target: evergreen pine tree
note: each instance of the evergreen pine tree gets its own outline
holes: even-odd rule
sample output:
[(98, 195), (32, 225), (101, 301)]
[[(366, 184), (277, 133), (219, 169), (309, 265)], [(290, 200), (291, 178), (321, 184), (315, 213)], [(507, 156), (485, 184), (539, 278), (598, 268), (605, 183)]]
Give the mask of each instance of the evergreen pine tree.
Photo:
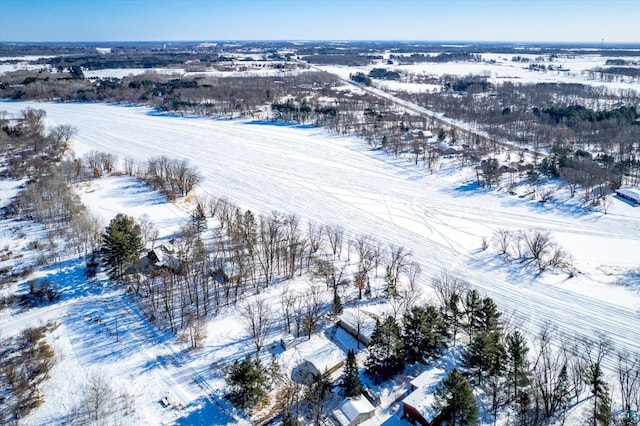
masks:
[(377, 322), (369, 344), (369, 355), (366, 362), (366, 374), (374, 379), (377, 383), (393, 376), (404, 368), (403, 344), (400, 327), (393, 316), (389, 316), (382, 322)]
[(480, 316), (479, 321), (479, 325), (480, 329), (486, 332), (491, 332), (499, 330), (499, 323), (501, 314), (498, 309), (496, 303), (490, 298), (488, 297), (482, 300), (482, 307), (479, 312)]
[(312, 408), (314, 419), (314, 424), (320, 424), (322, 414), (324, 407), (325, 400), (331, 391), (332, 384), (328, 373), (325, 372), (317, 375), (314, 382), (308, 387), (306, 394), (306, 399)]
[(474, 289), (466, 293), (463, 301), (464, 309), (464, 314), (466, 318), (465, 327), (469, 336), (470, 340), (472, 340), (475, 334), (481, 327), (480, 323), (482, 318), (482, 312), (483, 303), (477, 291)]
[(516, 400), (518, 393), (518, 387), (526, 385), (528, 381), (528, 373), (529, 363), (527, 357), (529, 349), (523, 335), (517, 330), (515, 330), (506, 337), (506, 347), (508, 372), (507, 373), (511, 389), (513, 390), (513, 399)]
[(497, 332), (486, 333), (481, 332), (475, 335), (475, 336), (466, 349), (463, 360), (465, 367), (471, 372), (477, 375), (477, 384), (481, 384), (484, 375), (487, 374), (493, 376), (501, 374), (503, 369), (506, 356), (505, 348), (501, 341), (501, 335)]
[(344, 389), (345, 395), (347, 397), (358, 397), (362, 392), (362, 384), (359, 375), (357, 362), (354, 350), (350, 349), (347, 354), (347, 356), (344, 373), (344, 377), (341, 385)]
[(429, 360), (438, 356), (440, 349), (445, 348), (446, 332), (446, 328), (441, 314), (432, 306), (428, 305), (424, 307), (415, 306), (405, 313), (402, 320), (403, 324), (403, 336), (405, 356), (406, 363), (414, 363), (418, 362), (425, 363)]
[(462, 310), (460, 308), (460, 297), (457, 293), (453, 293), (447, 301), (445, 305), (443, 318), (445, 322), (446, 328), (448, 329), (451, 336), (453, 345), (456, 345), (457, 334), (460, 327), (463, 314)]
[(434, 393), (434, 402), (433, 407), (435, 411), (443, 415), (443, 422), (440, 424), (453, 425), (476, 425), (478, 422), (478, 408), (469, 384), (462, 374), (457, 369), (453, 369), (437, 388)]
[(591, 387), (591, 392), (594, 397), (593, 402), (593, 426), (604, 425), (609, 425), (611, 418), (611, 403), (609, 393), (609, 389), (599, 362), (593, 365), (589, 370), (587, 374), (587, 382)]
[(142, 241), (140, 226), (136, 224), (133, 218), (122, 214), (117, 214), (110, 222), (102, 236), (103, 243), (102, 246), (103, 259), (108, 267), (109, 276), (115, 280), (120, 279), (124, 274), (126, 267), (138, 261), (140, 255), (144, 249), (144, 245)]
[(192, 222), (197, 233), (200, 233), (207, 229), (207, 220), (205, 211), (204, 207), (202, 203), (198, 202), (191, 216)]
[(240, 409), (251, 409), (264, 401), (267, 397), (266, 387), (267, 379), (260, 365), (247, 354), (243, 361), (235, 361), (227, 377), (227, 381), (230, 387), (230, 391), (228, 395), (229, 399)]
[(547, 415), (551, 416), (559, 409), (566, 409), (570, 398), (570, 392), (568, 372), (566, 364), (563, 364), (561, 368), (555, 385), (552, 390), (552, 396), (550, 400), (551, 405), (550, 409), (545, 409)]

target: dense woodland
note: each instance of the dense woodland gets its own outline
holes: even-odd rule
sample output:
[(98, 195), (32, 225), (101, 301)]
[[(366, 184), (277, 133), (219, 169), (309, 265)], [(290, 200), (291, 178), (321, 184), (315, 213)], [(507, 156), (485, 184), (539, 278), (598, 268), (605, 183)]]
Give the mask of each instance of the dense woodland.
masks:
[[(227, 307), (236, 307), (246, 326), (256, 354), (227, 367), (231, 401), (249, 411), (267, 404), (269, 394), (278, 394), (277, 413), (285, 424), (297, 424), (299, 411), (311, 412), (319, 424), (331, 383), (323, 374), (308, 386), (282, 379), (272, 365), (259, 361), (270, 335), (287, 333), (307, 338), (334, 322), (343, 309), (368, 299), (390, 304), (393, 313), (378, 319), (365, 364), (358, 366), (352, 354), (341, 385), (346, 396), (359, 393), (359, 366), (377, 384), (397, 376), (413, 365), (431, 365), (444, 356), (459, 353), (461, 361), (437, 390), (436, 408), (451, 418), (473, 425), (478, 411), (469, 389), (475, 389), (485, 409), (494, 419), (506, 411), (520, 426), (561, 422), (569, 408), (589, 397), (592, 424), (626, 423), (629, 410), (640, 405), (640, 357), (617, 351), (605, 335), (588, 338), (561, 335), (550, 323), (539, 330), (525, 330), (461, 278), (445, 270), (431, 279), (438, 300), (432, 304), (420, 303), (416, 282), (421, 271), (406, 248), (384, 244), (371, 235), (348, 235), (339, 224), (304, 223), (294, 212), (254, 212), (237, 207), (231, 199), (213, 198), (196, 200), (190, 223), (170, 243), (158, 241), (152, 217), (137, 221), (119, 214), (103, 229), (82, 205), (72, 186), (104, 175), (119, 174), (134, 176), (172, 199), (183, 197), (201, 180), (200, 173), (187, 162), (164, 157), (151, 158), (145, 164), (96, 151), (80, 159), (67, 155), (68, 142), (78, 130), (66, 124), (46, 130), (43, 110), (26, 109), (19, 117), (0, 116), (0, 142), (3, 177), (25, 180), (20, 193), (2, 212), (6, 220), (31, 220), (48, 231), (48, 240), (31, 242), (41, 257), (20, 271), (3, 271), (0, 285), (21, 280), (38, 266), (52, 264), (66, 256), (87, 257), (87, 279), (94, 279), (100, 267), (126, 289), (155, 327), (170, 331), (193, 350), (199, 348), (205, 336), (205, 321)], [(505, 147), (443, 126), (440, 122), (407, 113), (365, 92), (344, 94), (338, 78), (281, 60), (288, 68), (302, 71), (281, 77), (177, 77), (152, 73), (120, 79), (85, 80), (82, 70), (118, 66), (166, 66), (195, 58), (208, 63), (224, 62), (222, 52), (161, 54), (145, 52), (130, 57), (82, 56), (57, 62), (58, 72), (18, 71), (1, 76), (0, 98), (124, 102), (146, 104), (167, 112), (225, 117), (246, 117), (322, 125), (339, 134), (358, 134), (373, 147), (397, 156), (406, 155), (432, 169), (444, 153), (429, 143), (429, 131), (439, 143), (464, 142), (464, 150), (457, 154), (462, 164), (477, 164), (478, 182), (490, 187), (500, 184), (503, 173), (523, 173), (533, 186), (543, 175), (562, 179), (574, 194), (583, 190), (585, 203), (604, 199), (607, 190), (625, 184), (637, 185), (640, 178), (638, 92), (612, 92), (580, 85), (492, 85), (481, 77), (441, 77), (441, 92), (402, 95), (409, 100), (477, 126), (496, 139), (505, 139), (543, 155), (518, 169), (503, 171), (493, 157)], [(51, 365), (50, 349), (38, 341), (43, 330), (35, 330), (6, 343), (7, 360), (23, 359), (36, 350), (39, 364), (10, 369), (5, 386), (12, 389), (11, 408), (1, 415), (17, 419), (37, 404), (37, 387)], [(552, 268), (572, 274), (570, 257), (546, 234), (533, 231), (516, 234), (500, 231), (484, 245), (505, 258), (530, 262), (538, 274)], [(56, 302), (56, 283), (33, 281), (28, 296), (2, 298), (0, 307)], [(336, 63), (351, 55), (368, 64), (375, 54), (316, 50), (297, 54), (314, 56), (314, 63)], [(441, 52), (434, 56), (418, 54), (402, 58), (409, 61), (481, 60), (474, 52), (457, 55)], [(272, 286), (281, 286), (280, 309), (274, 312), (259, 295), (251, 304), (244, 301)], [(375, 70), (367, 79), (402, 79), (403, 75)], [(611, 413), (614, 384), (623, 412)], [(606, 383), (604, 367), (616, 373), (617, 383)], [(291, 288), (301, 280), (306, 277), (304, 288)]]

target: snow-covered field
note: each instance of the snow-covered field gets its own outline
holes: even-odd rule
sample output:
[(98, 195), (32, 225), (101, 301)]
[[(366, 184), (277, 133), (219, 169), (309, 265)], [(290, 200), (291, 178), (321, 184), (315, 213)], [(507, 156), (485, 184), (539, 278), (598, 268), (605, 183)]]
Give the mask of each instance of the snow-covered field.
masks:
[[(462, 77), (470, 75), (478, 75), (487, 77), (488, 81), (494, 84), (501, 84), (508, 81), (517, 84), (556, 83), (576, 83), (594, 86), (603, 86), (612, 90), (624, 90), (629, 89), (640, 90), (640, 82), (629, 77), (622, 78), (617, 81), (605, 81), (599, 78), (591, 78), (587, 71), (597, 68), (606, 68), (605, 64), (608, 59), (630, 59), (618, 57), (613, 52), (611, 56), (589, 55), (579, 55), (573, 56), (561, 55), (549, 61), (548, 55), (480, 53), (484, 62), (459, 61), (439, 63), (419, 63), (408, 65), (388, 64), (384, 62), (362, 67), (330, 66), (317, 66), (320, 68), (346, 79), (352, 74), (358, 72), (368, 73), (372, 68), (381, 68), (398, 71), (409, 74), (439, 77), (446, 75), (454, 75)], [(401, 90), (409, 92), (417, 92), (432, 91), (436, 88), (429, 84), (415, 84), (390, 81), (374, 80), (375, 86), (392, 90)], [(554, 70), (537, 71), (528, 69), (530, 64), (552, 66)], [(511, 60), (515, 56), (526, 57), (530, 62), (515, 62)], [(540, 55), (546, 59), (541, 62), (535, 62)]]
[[(373, 151), (360, 139), (329, 135), (324, 129), (253, 122), (164, 116), (144, 107), (70, 103), (2, 102), (0, 109), (16, 113), (28, 107), (46, 109), (48, 125), (71, 124), (79, 128), (72, 147), (78, 157), (96, 149), (140, 161), (159, 155), (189, 159), (205, 176), (198, 193), (225, 197), (255, 212), (284, 211), (321, 223), (342, 225), (349, 235), (369, 234), (388, 244), (401, 245), (413, 251), (413, 259), (421, 264), (423, 272), (419, 282), (424, 288), (443, 267), (451, 269), (494, 300), (505, 313), (514, 312), (519, 324), (533, 333), (548, 320), (569, 335), (590, 335), (595, 331), (605, 332), (618, 348), (640, 354), (640, 209), (615, 198), (607, 214), (588, 211), (571, 203), (539, 204), (523, 196), (477, 190), (472, 170), (449, 169), (430, 174), (410, 162)], [(194, 409), (194, 415), (216, 409), (212, 406), (194, 407), (203, 391), (190, 380), (219, 356), (231, 356), (234, 347), (226, 347), (239, 321), (229, 313), (210, 332), (208, 342), (215, 342), (215, 348), (199, 361), (185, 359), (175, 362), (174, 348), (140, 321), (126, 329), (129, 340), (100, 348), (106, 357), (95, 368), (123, 368), (118, 374), (128, 374), (148, 362), (152, 384), (144, 391), (145, 378), (131, 378), (131, 392), (140, 392), (150, 405), (149, 412), (139, 413), (142, 419), (176, 418), (176, 414), (164, 414), (155, 404), (163, 389), (176, 387), (176, 399)], [(517, 230), (536, 228), (548, 230), (574, 258), (578, 273), (573, 279), (564, 274), (536, 276), (508, 266), (480, 248), (482, 237), (490, 238), (498, 228)], [(167, 236), (188, 216), (177, 208), (151, 211), (147, 198), (138, 201), (134, 182), (124, 191), (121, 178), (97, 180), (94, 187), (81, 188), (82, 197), (94, 212), (103, 211), (105, 222), (121, 209), (128, 214), (148, 213)], [(91, 349), (78, 339), (85, 327), (106, 327), (107, 334), (119, 310), (135, 309), (107, 288), (96, 295), (97, 303), (66, 301), (68, 318), (56, 334), (60, 346), (72, 345), (79, 356)], [(98, 325), (87, 321), (86, 309), (107, 320)], [(155, 346), (148, 351), (135, 351), (136, 341)], [(0, 331), (12, 326), (12, 318), (0, 318)], [(88, 374), (84, 369), (70, 380), (80, 380)], [(112, 357), (126, 357), (111, 365)], [(46, 404), (63, 403), (56, 399)]]

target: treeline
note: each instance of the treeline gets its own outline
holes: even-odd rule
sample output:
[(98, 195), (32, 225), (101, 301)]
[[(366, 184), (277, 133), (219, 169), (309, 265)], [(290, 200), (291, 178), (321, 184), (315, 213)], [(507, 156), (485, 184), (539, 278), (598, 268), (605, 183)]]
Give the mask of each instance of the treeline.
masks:
[(360, 66), (364, 66), (372, 63), (375, 58), (371, 58), (365, 55), (359, 54), (328, 54), (315, 54), (307, 56), (301, 56), (302, 59), (311, 64), (324, 65)]
[(440, 52), (442, 53), (434, 54), (414, 53), (408, 56), (391, 54), (390, 57), (395, 63), (402, 65), (408, 65), (418, 63), (442, 63), (460, 61), (480, 62), (482, 59), (482, 55), (468, 52)]
[(620, 76), (626, 77), (630, 77), (636, 79), (640, 77), (640, 68), (630, 67), (619, 67), (614, 66), (606, 68), (599, 67), (585, 72), (589, 75), (600, 75), (600, 78), (606, 81), (615, 81), (615, 77)]
[(589, 202), (595, 194), (598, 201), (610, 189), (618, 189), (623, 184), (623, 180), (632, 184), (638, 181), (638, 172), (640, 172), (640, 161), (633, 159), (629, 159), (622, 161), (616, 161), (612, 155), (601, 154), (594, 158), (590, 153), (579, 149), (575, 151), (567, 148), (554, 147), (550, 156), (542, 160), (539, 169), (543, 174), (554, 177), (560, 177), (570, 189), (571, 197), (575, 195), (578, 185), (584, 190), (584, 202)]
[(306, 97), (327, 96), (332, 95), (332, 88), (338, 85), (338, 80), (327, 73), (308, 71), (281, 77), (211, 77), (199, 76), (179, 78), (169, 75), (163, 75), (150, 71), (142, 75), (125, 77), (121, 79), (84, 80), (75, 78), (68, 72), (58, 73), (23, 71), (18, 71), (4, 75), (0, 84), (0, 97), (21, 100), (31, 99), (94, 102), (125, 102), (148, 105), (161, 111), (219, 117), (240, 116), (260, 116), (260, 110), (264, 105), (288, 96), (293, 96), (301, 100)]
[(62, 70), (74, 67), (79, 67), (85, 70), (94, 70), (124, 68), (161, 68), (181, 66), (190, 62), (198, 62), (207, 64), (217, 62), (220, 57), (216, 54), (208, 54), (204, 55), (200, 54), (183, 52), (156, 52), (145, 54), (133, 54), (111, 53), (88, 55), (83, 56), (79, 55), (68, 56), (66, 55), (52, 58), (42, 59), (42, 63), (50, 64), (53, 68)]
[(583, 121), (587, 121), (591, 123), (600, 122), (606, 120), (613, 120), (617, 123), (622, 124), (635, 124), (638, 117), (635, 106), (622, 106), (611, 110), (597, 111), (587, 108), (581, 105), (569, 105), (565, 107), (560, 107), (554, 106), (542, 109), (534, 108), (532, 112), (536, 115), (545, 114), (556, 124), (564, 123), (568, 127), (574, 127), (579, 125)]
[[(26, 109), (16, 117), (10, 118), (7, 114), (3, 114), (0, 136), (3, 155), (3, 173), (5, 177), (25, 180), (20, 192), (3, 210), (4, 217), (11, 219), (30, 219), (43, 226), (47, 233), (47, 238), (30, 242), (30, 247), (40, 250), (42, 254), (36, 261), (40, 265), (52, 263), (63, 253), (87, 253), (93, 250), (97, 245), (100, 223), (86, 211), (71, 184), (76, 183), (81, 171), (78, 160), (62, 159), (70, 138), (75, 134), (76, 129), (68, 125), (60, 125), (47, 132), (44, 125), (46, 114), (43, 110)], [(9, 274), (3, 278), (9, 281), (15, 280), (36, 265), (27, 265), (25, 271)]]
[(399, 72), (382, 68), (374, 68), (367, 74), (370, 78), (386, 80), (399, 80), (401, 76)]

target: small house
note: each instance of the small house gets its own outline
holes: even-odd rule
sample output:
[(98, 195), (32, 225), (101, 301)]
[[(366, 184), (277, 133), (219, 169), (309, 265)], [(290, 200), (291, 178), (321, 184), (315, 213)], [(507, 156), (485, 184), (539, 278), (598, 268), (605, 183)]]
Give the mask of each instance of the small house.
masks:
[(446, 374), (444, 370), (437, 368), (429, 368), (411, 381), (411, 393), (402, 400), (403, 410), (403, 417), (406, 417), (412, 423), (424, 426), (429, 426), (438, 415), (433, 408), (434, 398), (434, 391)]
[(298, 342), (294, 337), (293, 335), (289, 334), (287, 334), (280, 339), (280, 344), (285, 351), (290, 349), (296, 346)]
[(340, 426), (355, 426), (375, 416), (375, 409), (371, 403), (361, 395), (356, 398), (349, 398), (344, 401), (339, 408), (333, 411), (332, 414)]
[(178, 273), (182, 266), (182, 261), (175, 256), (173, 247), (170, 243), (166, 243), (154, 248), (147, 253), (147, 261), (148, 265), (159, 269), (165, 268)]

